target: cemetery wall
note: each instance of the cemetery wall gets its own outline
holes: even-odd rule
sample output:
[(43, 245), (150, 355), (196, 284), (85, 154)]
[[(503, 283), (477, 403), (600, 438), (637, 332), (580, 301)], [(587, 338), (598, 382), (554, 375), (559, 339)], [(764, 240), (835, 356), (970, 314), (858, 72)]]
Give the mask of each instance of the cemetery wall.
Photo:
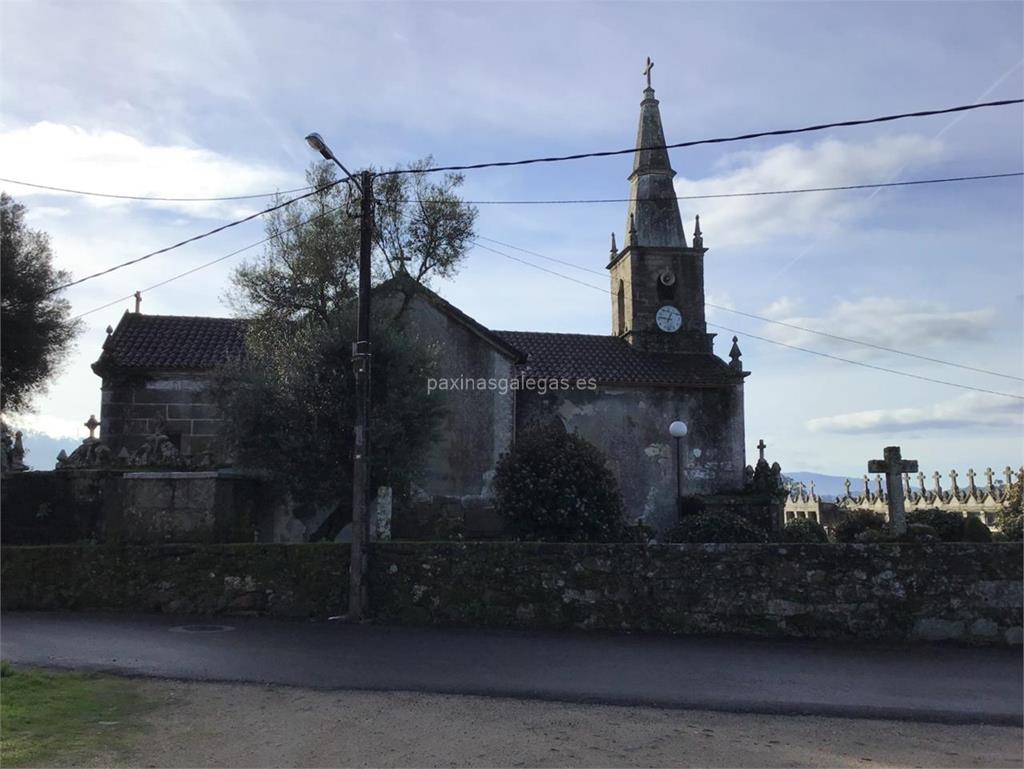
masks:
[[(369, 579), (371, 611), (382, 622), (540, 628), (570, 628), (780, 637), (868, 639), (887, 641), (944, 640), (1001, 645), (1020, 645), (1022, 617), (1022, 561), (1020, 544), (935, 543), (851, 545), (606, 545), (390, 542), (372, 544)], [(216, 545), (4, 547), (2, 554), (2, 600), (4, 610), (94, 609), (180, 613), (255, 613), (282, 616), (324, 616), (343, 613), (347, 594), (348, 546), (337, 544), (271, 545)]]

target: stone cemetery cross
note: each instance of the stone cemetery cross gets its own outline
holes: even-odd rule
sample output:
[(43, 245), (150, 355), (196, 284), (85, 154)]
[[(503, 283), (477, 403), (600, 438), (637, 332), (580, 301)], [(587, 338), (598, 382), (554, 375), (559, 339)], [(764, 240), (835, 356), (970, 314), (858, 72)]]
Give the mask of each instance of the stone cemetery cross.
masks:
[(901, 480), (903, 473), (918, 472), (918, 460), (904, 460), (901, 456), (900, 446), (885, 447), (883, 454), (884, 458), (880, 460), (871, 460), (868, 464), (868, 471), (874, 473), (884, 473), (886, 478), (886, 485), (890, 525), (895, 533), (900, 534), (906, 532), (906, 521), (904, 505), (903, 491)]
[(84, 425), (89, 431), (89, 440), (95, 439), (95, 435), (94, 435), (96, 428), (100, 426), (100, 422), (96, 421), (95, 415), (90, 415), (89, 419)]
[(972, 496), (976, 496), (977, 488), (976, 489), (975, 479), (976, 475), (974, 469), (970, 467), (967, 473), (968, 483), (968, 493)]
[(759, 461), (764, 461), (765, 457), (764, 452), (767, 446), (761, 438), (758, 444), (756, 447), (759, 451)]
[(994, 485), (993, 481), (994, 473), (991, 467), (988, 467), (985, 472), (985, 475), (987, 479), (987, 491), (992, 492), (994, 489)]

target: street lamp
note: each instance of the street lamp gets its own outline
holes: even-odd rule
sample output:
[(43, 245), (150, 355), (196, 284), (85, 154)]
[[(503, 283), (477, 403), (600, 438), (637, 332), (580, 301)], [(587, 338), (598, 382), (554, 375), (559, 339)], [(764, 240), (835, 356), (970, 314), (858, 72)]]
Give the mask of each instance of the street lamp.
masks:
[(345, 180), (350, 181), (361, 191), (360, 185), (357, 179), (351, 174), (334, 154), (319, 133), (315, 132), (306, 135), (305, 140), (312, 149), (318, 152), (327, 160), (333, 161), (342, 171), (345, 175)]
[(682, 471), (681, 448), (681, 439), (686, 436), (688, 429), (686, 423), (677, 419), (669, 425), (669, 434), (675, 439), (676, 445), (677, 493), (677, 513), (681, 518), (682, 514), (682, 481), (681, 477)]
[(360, 183), (340, 162), (320, 135), (314, 132), (306, 136), (306, 142), (326, 159), (334, 162), (345, 175), (345, 180), (355, 185), (361, 194), (359, 274), (357, 331), (352, 360), (356, 394), (355, 403), (356, 409), (354, 429), (352, 520), (352, 534), (350, 564), (350, 585), (348, 618), (353, 621), (361, 620), (366, 609), (367, 596), (365, 583), (369, 524), (368, 508), (370, 492), (369, 456), (370, 366), (370, 288), (371, 254), (373, 235), (373, 173), (363, 170)]

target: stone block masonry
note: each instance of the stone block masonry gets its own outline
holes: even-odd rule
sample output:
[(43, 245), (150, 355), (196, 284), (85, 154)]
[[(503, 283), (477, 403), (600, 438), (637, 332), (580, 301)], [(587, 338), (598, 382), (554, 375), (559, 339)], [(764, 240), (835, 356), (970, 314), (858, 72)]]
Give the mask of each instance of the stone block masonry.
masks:
[[(608, 545), (380, 542), (372, 545), (369, 580), (371, 612), (380, 622), (606, 630), (887, 641), (952, 641), (998, 645), (1021, 645), (1023, 567), (1021, 545), (955, 543), (844, 545)], [(245, 545), (85, 546), (5, 547), (2, 553), (2, 600), (4, 609), (72, 609), (320, 616), (343, 613), (347, 594), (348, 546), (339, 544)]]

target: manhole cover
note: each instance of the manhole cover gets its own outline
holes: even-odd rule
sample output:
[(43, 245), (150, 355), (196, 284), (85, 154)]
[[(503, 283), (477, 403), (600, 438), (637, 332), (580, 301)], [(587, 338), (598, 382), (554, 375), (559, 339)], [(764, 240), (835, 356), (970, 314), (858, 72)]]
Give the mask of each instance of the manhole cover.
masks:
[(233, 626), (213, 624), (193, 624), (189, 625), (183, 625), (170, 628), (170, 632), (191, 633), (215, 633), (226, 632), (234, 630)]

